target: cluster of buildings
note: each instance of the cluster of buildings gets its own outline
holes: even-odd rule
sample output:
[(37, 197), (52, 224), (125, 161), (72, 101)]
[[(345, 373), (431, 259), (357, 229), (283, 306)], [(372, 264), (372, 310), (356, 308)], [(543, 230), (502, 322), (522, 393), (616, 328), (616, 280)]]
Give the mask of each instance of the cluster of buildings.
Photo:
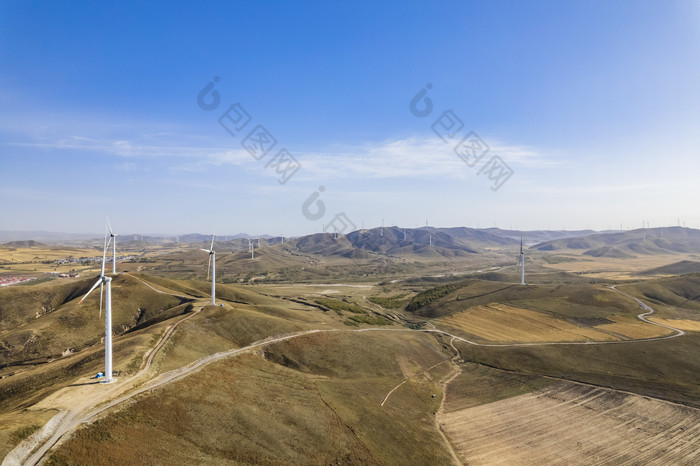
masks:
[[(71, 257), (64, 259), (60, 259), (56, 261), (57, 265), (82, 264), (98, 262), (98, 263), (102, 261), (102, 257), (98, 256), (91, 257), (83, 257), (75, 258)], [(134, 256), (130, 255), (128, 256), (124, 256), (118, 257), (118, 262), (133, 260)]]

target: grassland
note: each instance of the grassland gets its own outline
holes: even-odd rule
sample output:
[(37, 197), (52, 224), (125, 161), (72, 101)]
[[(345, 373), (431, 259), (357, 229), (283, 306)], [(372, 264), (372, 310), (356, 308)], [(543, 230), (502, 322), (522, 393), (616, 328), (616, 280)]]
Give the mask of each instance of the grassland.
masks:
[(555, 383), (552, 380), (533, 375), (527, 375), (503, 371), (486, 366), (473, 363), (462, 363), (459, 375), (451, 381), (447, 388), (445, 398), (445, 412), (449, 413), (472, 407), (486, 404), (532, 392)]
[(7, 274), (26, 274), (33, 275), (52, 272), (61, 273), (66, 273), (73, 270), (80, 271), (89, 270), (95, 264), (72, 264), (58, 265), (57, 261), (70, 258), (91, 257), (102, 256), (102, 250), (61, 247), (53, 247), (44, 245), (32, 247), (21, 247), (17, 248), (0, 245), (0, 273)]
[(424, 335), (401, 336), (338, 332), (310, 336), (271, 346), (263, 354), (243, 356), (212, 365), (195, 377), (187, 378), (140, 400), (115, 414), (79, 431), (53, 454), (49, 464), (90, 462), (96, 464), (147, 462), (218, 462), (323, 464), (336, 463), (391, 463), (448, 464), (450, 460), (440, 437), (434, 428), (433, 412), (440, 401), (430, 396), (438, 391), (435, 382), (425, 379), (406, 384), (383, 408), (380, 403), (385, 394), (404, 377), (399, 359), (409, 359), (414, 371), (428, 367), (445, 358), (440, 347)]
[[(700, 363), (694, 362), (700, 334), (700, 275), (655, 279), (617, 285), (621, 291), (641, 298), (658, 310), (653, 319), (692, 330), (685, 336), (665, 341), (631, 341), (666, 334), (665, 330), (636, 319), (640, 305), (588, 274), (533, 273), (526, 288), (513, 283), (514, 271), (490, 269), (469, 275), (432, 272), (448, 270), (455, 262), (400, 265), (400, 261), (375, 262), (373, 257), (348, 264), (347, 257), (301, 266), (296, 260), (311, 261), (311, 256), (279, 252), (250, 265), (234, 254), (222, 261), (222, 280), (246, 285), (217, 283), (217, 306), (203, 305), (209, 300), (210, 284), (202, 280), (206, 256), (183, 254), (130, 265), (146, 270), (172, 267), (162, 277), (128, 273), (115, 278), (115, 366), (123, 375), (136, 371), (145, 354), (173, 322), (189, 314), (156, 355), (152, 375), (163, 375), (215, 353), (237, 349), (268, 337), (313, 329), (324, 331), (268, 345), (211, 364), (182, 379), (139, 395), (77, 432), (53, 451), (49, 464), (118, 463), (214, 463), (319, 464), (338, 463), (405, 464), (448, 464), (452, 459), (437, 427), (438, 419), (455, 444), (473, 443), (474, 429), (467, 425), (474, 409), (489, 409), (544, 393), (543, 409), (551, 409), (552, 417), (566, 419), (571, 403), (547, 404), (562, 393), (553, 389), (553, 378), (580, 381), (700, 407)], [(0, 383), (0, 456), (54, 413), (49, 403), (70, 398), (50, 395), (65, 386), (68, 394), (103, 366), (102, 328), (97, 319), (98, 297), (92, 297), (80, 308), (74, 303), (94, 281), (87, 279), (0, 290), (0, 350), (16, 356), (15, 362), (32, 364), (2, 368)], [(575, 346), (487, 347), (470, 345), (439, 334), (410, 331), (400, 323), (425, 329), (438, 328), (485, 343), (612, 341), (622, 344)], [(449, 382), (441, 410), (442, 384), (452, 376), (454, 345), (459, 351), (459, 373)], [(608, 264), (598, 257), (566, 262), (562, 256), (553, 261), (559, 265)], [(638, 404), (622, 402), (601, 407), (627, 413)], [(484, 454), (461, 449), (462, 453), (478, 463)], [(601, 428), (620, 426), (601, 414)], [(513, 436), (506, 421), (499, 420), (504, 437)], [(317, 283), (290, 283), (298, 272), (302, 280)], [(546, 433), (538, 433), (532, 440), (543, 444)], [(41, 344), (25, 344), (33, 334)], [(676, 412), (657, 411), (672, 420)], [(667, 448), (662, 441), (653, 448)]]
[[(0, 309), (2, 344), (0, 348), (0, 359), (4, 365), (35, 360), (41, 362), (83, 349), (99, 343), (104, 333), (104, 325), (99, 318), (99, 290), (88, 297), (81, 305), (78, 300), (92, 285), (95, 279), (85, 279), (75, 283), (53, 283), (35, 287), (11, 287), (0, 290)], [(188, 311), (191, 299), (175, 297), (153, 291), (141, 282), (127, 275), (119, 275), (114, 278), (112, 288), (113, 303), (112, 314), (112, 332), (118, 335), (135, 328), (155, 323)]]
[(598, 345), (486, 348), (455, 342), (465, 360), (528, 375), (544, 375), (619, 389), (700, 407), (700, 362), (695, 356), (700, 339), (700, 334), (692, 332), (683, 337), (660, 341), (644, 342), (631, 342), (623, 344)]

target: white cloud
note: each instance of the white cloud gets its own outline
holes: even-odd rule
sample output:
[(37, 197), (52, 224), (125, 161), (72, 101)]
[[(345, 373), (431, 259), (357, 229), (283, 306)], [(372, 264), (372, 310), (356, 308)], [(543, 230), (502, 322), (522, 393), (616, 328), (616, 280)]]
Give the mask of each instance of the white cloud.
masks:
[(522, 146), (511, 146), (501, 143), (495, 144), (473, 167), (466, 164), (453, 150), (455, 144), (448, 144), (438, 138), (419, 138), (414, 137), (365, 144), (352, 147), (340, 148), (336, 147), (326, 152), (293, 154), (300, 161), (302, 168), (297, 176), (304, 179), (335, 178), (390, 179), (397, 178), (443, 178), (462, 179), (474, 176), (482, 166), (494, 155), (498, 155), (513, 169), (520, 166), (540, 166), (560, 163), (549, 159), (536, 150)]
[[(492, 139), (486, 140), (490, 150), (473, 166), (467, 165), (453, 150), (457, 141), (446, 143), (437, 136), (395, 139), (344, 146), (336, 146), (320, 151), (296, 152), (290, 147), (291, 154), (300, 162), (302, 167), (294, 176), (297, 180), (338, 179), (427, 179), (432, 178), (467, 179), (476, 175), (483, 164), (496, 154), (516, 172), (520, 168), (535, 168), (564, 164), (552, 155), (527, 146), (510, 144)], [(274, 170), (265, 168), (267, 162), (282, 145), (275, 146), (263, 160), (255, 160), (240, 144), (240, 140), (225, 138), (217, 139), (216, 146), (208, 146), (202, 136), (175, 132), (154, 130), (135, 134), (134, 128), (124, 128), (124, 136), (117, 138), (77, 135), (50, 140), (44, 135), (37, 137), (28, 136), (32, 142), (8, 142), (4, 144), (47, 149), (99, 152), (115, 156), (131, 158), (169, 158), (168, 170), (176, 172), (203, 172), (215, 167), (229, 165), (242, 166), (263, 176), (278, 177)]]

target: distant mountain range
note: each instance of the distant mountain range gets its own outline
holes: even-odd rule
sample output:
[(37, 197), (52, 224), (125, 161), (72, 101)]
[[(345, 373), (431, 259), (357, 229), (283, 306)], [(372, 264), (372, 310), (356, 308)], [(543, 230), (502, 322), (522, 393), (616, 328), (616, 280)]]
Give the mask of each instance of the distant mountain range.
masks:
[[(370, 254), (392, 255), (399, 256), (410, 254), (439, 257), (450, 257), (463, 256), (485, 251), (518, 247), (521, 238), (527, 247), (540, 251), (576, 252), (595, 257), (627, 258), (642, 254), (700, 253), (700, 230), (682, 227), (674, 227), (598, 232), (591, 230), (566, 231), (558, 230), (545, 230), (525, 231), (494, 228), (481, 229), (462, 227), (437, 227), (403, 228), (393, 226), (358, 230), (336, 237), (331, 233), (320, 233), (293, 238), (285, 238), (283, 247), (307, 254), (334, 255), (352, 258), (363, 258)], [(36, 247), (42, 244), (102, 248), (103, 238), (45, 232), (0, 232), (0, 241), (7, 237), (15, 238), (3, 244), (8, 247)], [(194, 233), (176, 236), (120, 235), (117, 242), (125, 249), (142, 249), (147, 247), (180, 245), (191, 248), (207, 248), (211, 241), (211, 236), (207, 234)], [(256, 237), (243, 233), (233, 235), (216, 235), (217, 251), (247, 251), (250, 239), (265, 246), (281, 244), (283, 237), (264, 235)]]
[(638, 255), (651, 254), (700, 253), (700, 230), (682, 227), (665, 227), (663, 228), (640, 229), (618, 232), (596, 233), (584, 236), (555, 239), (539, 243), (530, 248), (542, 251), (550, 251), (583, 250), (583, 254), (598, 257), (626, 258)]

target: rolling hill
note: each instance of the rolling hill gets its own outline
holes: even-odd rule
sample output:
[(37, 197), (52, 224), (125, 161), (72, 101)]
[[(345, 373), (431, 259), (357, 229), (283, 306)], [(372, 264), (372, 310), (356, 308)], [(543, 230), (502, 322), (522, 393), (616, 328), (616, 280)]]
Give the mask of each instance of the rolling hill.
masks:
[(2, 246), (9, 248), (22, 248), (43, 247), (47, 247), (46, 245), (37, 241), (31, 240), (24, 240), (22, 241), (11, 241), (3, 244)]
[(540, 251), (553, 251), (564, 252), (568, 250), (579, 252), (595, 257), (627, 258), (639, 255), (689, 253), (700, 253), (700, 230), (682, 227), (667, 227), (663, 228), (639, 229), (621, 232), (597, 233), (578, 237), (557, 239), (539, 243), (530, 247)]
[(676, 275), (695, 274), (700, 273), (700, 262), (684, 260), (671, 264), (646, 270), (641, 274), (648, 275)]

